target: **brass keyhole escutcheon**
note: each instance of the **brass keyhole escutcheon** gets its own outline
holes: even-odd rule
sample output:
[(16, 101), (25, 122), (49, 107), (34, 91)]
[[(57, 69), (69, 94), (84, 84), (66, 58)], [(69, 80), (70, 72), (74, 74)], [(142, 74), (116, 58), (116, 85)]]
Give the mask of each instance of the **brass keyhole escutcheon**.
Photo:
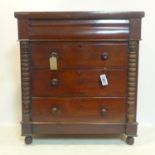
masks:
[(58, 69), (57, 62), (57, 53), (56, 52), (52, 52), (49, 59), (50, 69), (51, 70), (57, 70)]

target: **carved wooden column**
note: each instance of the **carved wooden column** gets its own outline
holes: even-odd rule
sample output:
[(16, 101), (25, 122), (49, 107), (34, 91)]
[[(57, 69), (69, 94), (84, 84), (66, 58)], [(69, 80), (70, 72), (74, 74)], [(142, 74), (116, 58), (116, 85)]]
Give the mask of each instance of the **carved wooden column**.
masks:
[(30, 59), (29, 46), (29, 42), (25, 41), (22, 41), (21, 44), (21, 71), (22, 87), (22, 102), (23, 108), (22, 106), (23, 110), (23, 120), (26, 121), (30, 121), (30, 104), (31, 100), (30, 95)]
[(30, 89), (30, 57), (29, 46), (29, 42), (27, 41), (22, 41), (20, 42), (21, 52), (21, 76), (22, 92), (22, 112), (23, 110), (22, 117), (22, 126), (25, 126), (23, 127), (22, 128), (22, 134), (27, 135), (25, 134), (30, 135), (32, 131), (31, 130), (31, 125), (30, 120), (31, 122), (30, 111), (31, 98)]
[(137, 85), (137, 62), (138, 64), (137, 59), (137, 53), (138, 41), (131, 40), (130, 42), (129, 40), (129, 45), (128, 62), (128, 97), (127, 101), (128, 105), (127, 117), (128, 123), (135, 123), (136, 119), (136, 101)]

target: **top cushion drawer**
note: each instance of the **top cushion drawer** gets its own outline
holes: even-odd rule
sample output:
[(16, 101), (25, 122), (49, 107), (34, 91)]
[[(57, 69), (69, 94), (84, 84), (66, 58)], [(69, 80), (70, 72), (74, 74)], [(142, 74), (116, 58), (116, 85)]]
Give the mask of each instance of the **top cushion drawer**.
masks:
[(35, 69), (49, 69), (50, 67), (49, 59), (51, 58), (53, 52), (54, 54), (55, 52), (56, 56), (58, 69), (62, 69), (71, 68), (75, 69), (78, 68), (101, 68), (105, 67), (116, 68), (125, 68), (127, 65), (127, 61), (128, 45), (126, 42), (118, 43), (114, 42), (108, 43), (81, 43), (79, 42), (73, 43), (68, 42), (62, 43), (42, 42), (33, 42), (30, 44), (31, 56), (31, 67)]
[(43, 20), (39, 19), (35, 20), (31, 19), (29, 22), (29, 39), (53, 40), (73, 41), (74, 40), (96, 40), (115, 39), (128, 39), (129, 37), (129, 20), (109, 20), (105, 19), (103, 20), (99, 19), (91, 20), (83, 20), (79, 19), (73, 20), (74, 19), (62, 20)]

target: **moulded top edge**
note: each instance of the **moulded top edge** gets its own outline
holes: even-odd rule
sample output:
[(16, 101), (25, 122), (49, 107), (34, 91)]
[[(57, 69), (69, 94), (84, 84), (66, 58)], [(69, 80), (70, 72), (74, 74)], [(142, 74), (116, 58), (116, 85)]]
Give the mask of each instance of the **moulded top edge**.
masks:
[(125, 19), (136, 18), (140, 18), (144, 17), (144, 12), (142, 11), (123, 12), (103, 12), (97, 11), (99, 12), (15, 12), (15, 14), (14, 14), (16, 18), (20, 18), (37, 19)]

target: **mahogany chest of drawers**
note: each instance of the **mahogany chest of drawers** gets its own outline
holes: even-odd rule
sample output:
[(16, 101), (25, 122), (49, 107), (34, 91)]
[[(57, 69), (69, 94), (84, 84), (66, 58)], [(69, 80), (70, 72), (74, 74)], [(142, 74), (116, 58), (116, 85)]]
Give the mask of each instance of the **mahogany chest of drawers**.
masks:
[(29, 145), (32, 141), (32, 136), (40, 134), (124, 134), (127, 136), (126, 141), (129, 144), (133, 144), (134, 140), (133, 138), (137, 133), (136, 113), (138, 60), (138, 48), (141, 37), (141, 19), (144, 15), (144, 12), (118, 12), (114, 13), (92, 12), (16, 12), (14, 17), (18, 18), (18, 34), (20, 43), (21, 63), (22, 99), (22, 135), (25, 136), (25, 143)]

